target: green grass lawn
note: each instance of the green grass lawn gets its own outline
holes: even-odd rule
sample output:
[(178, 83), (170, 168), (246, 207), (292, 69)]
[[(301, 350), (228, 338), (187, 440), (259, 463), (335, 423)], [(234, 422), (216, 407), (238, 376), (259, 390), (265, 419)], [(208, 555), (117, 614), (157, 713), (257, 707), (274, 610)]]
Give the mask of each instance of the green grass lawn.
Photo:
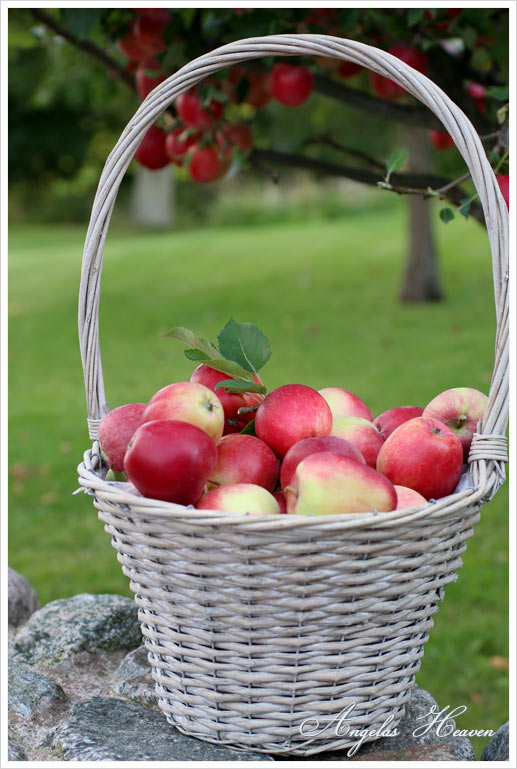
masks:
[[(376, 414), (396, 405), (425, 405), (434, 395), (449, 387), (465, 385), (488, 391), (493, 363), (495, 321), (488, 240), (479, 225), (456, 218), (451, 224), (437, 226), (446, 302), (426, 305), (401, 305), (397, 300), (404, 254), (405, 206), (395, 206), (390, 210), (335, 221), (163, 233), (112, 232), (107, 241), (101, 305), (101, 339), (107, 396), (111, 407), (134, 401), (145, 401), (162, 385), (188, 378), (193, 365), (185, 359), (180, 345), (161, 334), (174, 324), (189, 327), (213, 339), (229, 317), (255, 322), (268, 336), (274, 353), (263, 374), (269, 389), (286, 382), (302, 382), (317, 388), (338, 384), (358, 394)], [(84, 229), (24, 226), (10, 228), (9, 406), (9, 563), (32, 582), (43, 603), (80, 592), (116, 592), (129, 595), (129, 587), (88, 496), (71, 496), (77, 485), (75, 469), (88, 445), (84, 393), (77, 335), (77, 300)], [(466, 552), (457, 583), (449, 586), (426, 648), (418, 683), (432, 692), (442, 706), (469, 706), (458, 722), (459, 728), (495, 729), (508, 718), (508, 497), (506, 485), (485, 509)], [(486, 740), (475, 740), (478, 753)]]

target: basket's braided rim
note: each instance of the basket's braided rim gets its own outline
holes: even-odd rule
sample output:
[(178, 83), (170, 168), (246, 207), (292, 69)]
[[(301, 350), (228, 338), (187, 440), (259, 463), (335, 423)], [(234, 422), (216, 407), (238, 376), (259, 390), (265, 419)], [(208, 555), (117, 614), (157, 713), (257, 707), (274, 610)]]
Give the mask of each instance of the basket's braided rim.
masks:
[[(440, 120), (453, 139), (469, 169), (484, 211), (492, 257), (496, 318), (495, 361), (485, 416), (474, 439), (469, 460), (474, 488), (419, 509), (382, 514), (383, 525), (389, 526), (391, 522), (414, 521), (421, 517), (457, 515), (465, 505), (476, 505), (492, 498), (505, 477), (506, 445), (505, 433), (508, 419), (509, 366), (508, 313), (508, 211), (480, 140), (472, 124), (457, 105), (428, 78), (385, 51), (355, 41), (324, 35), (293, 35), (250, 38), (223, 46), (188, 63), (150, 93), (128, 124), (107, 160), (99, 182), (85, 242), (79, 298), (79, 337), (85, 380), (90, 438), (96, 440), (98, 422), (108, 410), (105, 398), (99, 342), (98, 318), (101, 274), (105, 239), (120, 183), (145, 132), (177, 97), (214, 72), (232, 65), (263, 56), (318, 55), (351, 61), (392, 79), (429, 108)], [(81, 485), (129, 507), (136, 514), (146, 515), (189, 516), (190, 520), (213, 522), (215, 514), (139, 497), (118, 490), (98, 476), (91, 461), (92, 453), (88, 451), (79, 469)], [(252, 521), (248, 518), (217, 513), (218, 521), (253, 528), (338, 527), (379, 525), (379, 516), (333, 516), (333, 523), (297, 516), (270, 521), (271, 516), (261, 516)]]

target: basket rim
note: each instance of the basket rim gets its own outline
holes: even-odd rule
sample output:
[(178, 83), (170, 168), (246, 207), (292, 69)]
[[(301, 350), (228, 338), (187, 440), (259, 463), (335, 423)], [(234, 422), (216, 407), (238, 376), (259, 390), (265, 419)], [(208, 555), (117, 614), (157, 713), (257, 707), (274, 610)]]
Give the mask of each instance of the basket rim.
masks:
[(483, 490), (471, 487), (426, 504), (383, 513), (368, 511), (364, 513), (315, 515), (311, 516), (298, 514), (282, 515), (277, 514), (245, 515), (206, 509), (200, 510), (191, 505), (187, 506), (137, 495), (127, 488), (121, 488), (121, 482), (103, 480), (93, 465), (98, 455), (93, 448), (85, 452), (83, 461), (77, 468), (81, 486), (79, 490), (88, 492), (119, 509), (120, 514), (144, 520), (188, 521), (194, 526), (229, 526), (253, 532), (263, 531), (306, 529), (320, 533), (353, 529), (385, 529), (403, 525), (416, 525), (420, 523), (462, 519), (475, 514), (482, 501)]

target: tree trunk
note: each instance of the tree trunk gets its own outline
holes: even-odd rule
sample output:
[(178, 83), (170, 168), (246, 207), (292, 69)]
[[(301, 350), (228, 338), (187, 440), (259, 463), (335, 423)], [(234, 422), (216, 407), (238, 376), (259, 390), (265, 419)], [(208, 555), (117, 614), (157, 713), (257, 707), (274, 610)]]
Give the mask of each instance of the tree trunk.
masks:
[(150, 170), (135, 164), (135, 175), (133, 183), (131, 204), (132, 218), (134, 222), (141, 225), (159, 228), (171, 228), (174, 223), (174, 177), (169, 166), (159, 170)]
[[(431, 200), (411, 195), (407, 197), (409, 225), (408, 252), (407, 250), (405, 273), (400, 297), (402, 301), (411, 302), (438, 301), (443, 298), (438, 269), (438, 263), (431, 217)], [(404, 129), (403, 136), (404, 145), (409, 151), (409, 166), (411, 172), (427, 172), (429, 168), (429, 143), (426, 131), (418, 128)]]

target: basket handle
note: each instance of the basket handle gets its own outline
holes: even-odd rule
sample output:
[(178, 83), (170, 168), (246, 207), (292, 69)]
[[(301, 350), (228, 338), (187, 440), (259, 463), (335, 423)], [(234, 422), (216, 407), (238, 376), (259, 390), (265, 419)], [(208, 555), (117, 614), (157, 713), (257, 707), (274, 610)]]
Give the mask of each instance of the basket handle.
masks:
[(105, 239), (120, 183), (146, 131), (177, 97), (211, 74), (229, 66), (265, 56), (288, 56), (311, 55), (330, 57), (352, 62), (392, 79), (430, 109), (442, 123), (453, 139), (470, 172), (484, 212), (492, 256), (496, 315), (495, 363), (489, 393), (488, 405), (479, 433), (486, 436), (503, 437), (507, 428), (509, 395), (508, 286), (508, 211), (482, 144), (472, 124), (460, 108), (431, 80), (389, 53), (371, 46), (347, 39), (323, 35), (292, 34), (250, 38), (227, 44), (188, 63), (151, 92), (143, 102), (127, 125), (107, 160), (99, 181), (85, 242), (79, 296), (79, 336), (86, 391), (90, 438), (96, 439), (98, 422), (108, 410), (105, 395), (99, 341), (98, 320), (101, 274)]

